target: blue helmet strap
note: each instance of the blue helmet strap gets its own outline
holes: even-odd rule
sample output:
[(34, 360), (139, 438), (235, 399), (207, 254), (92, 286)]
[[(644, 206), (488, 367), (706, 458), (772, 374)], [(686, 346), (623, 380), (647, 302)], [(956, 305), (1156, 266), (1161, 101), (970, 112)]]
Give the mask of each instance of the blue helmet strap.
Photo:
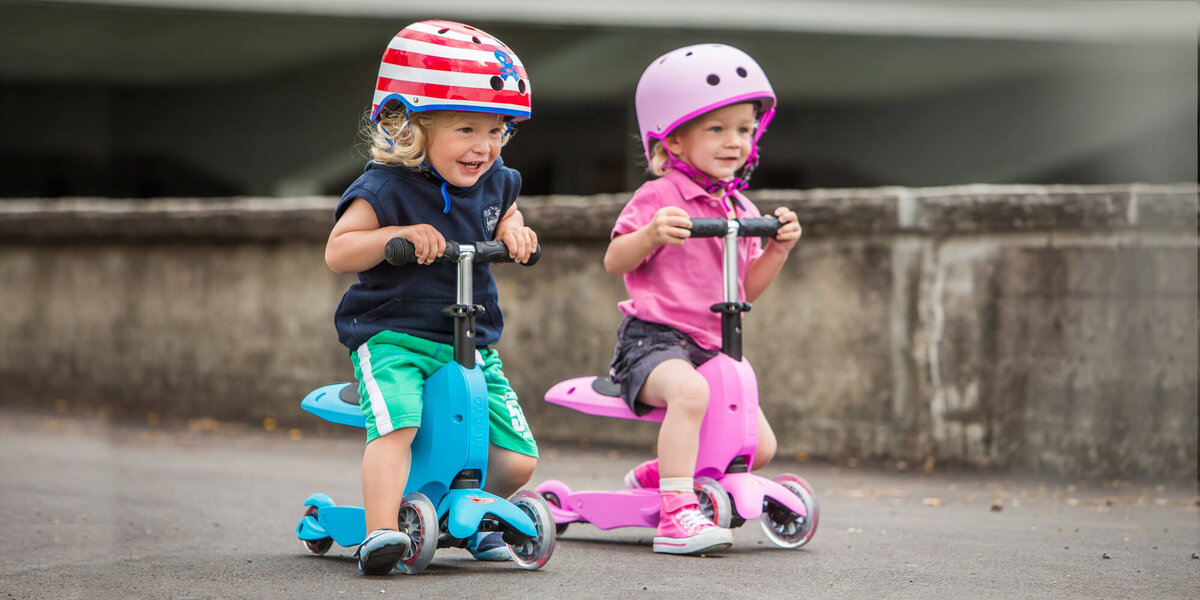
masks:
[(434, 175), (441, 181), (440, 192), (444, 202), (443, 214), (450, 213), (451, 201), (448, 191), (448, 183), (429, 162), (423, 162), (422, 166), (426, 167)]

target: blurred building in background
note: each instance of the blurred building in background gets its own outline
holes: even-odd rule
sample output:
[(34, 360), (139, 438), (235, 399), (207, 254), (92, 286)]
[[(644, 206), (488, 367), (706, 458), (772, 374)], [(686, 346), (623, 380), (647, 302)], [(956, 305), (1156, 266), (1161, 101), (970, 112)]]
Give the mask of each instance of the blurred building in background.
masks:
[(112, 196), (116, 197), (338, 194), (361, 170), (365, 157), (357, 132), (368, 107), (380, 54), (394, 32), (416, 19), (443, 18), (471, 23), (505, 40), (522, 57), (532, 80), (534, 115), (503, 153), (525, 176), (525, 194), (583, 194), (632, 190), (642, 179), (632, 99), (638, 76), (649, 61), (674, 47), (706, 41), (735, 45), (756, 57), (776, 85), (780, 108), (765, 142), (754, 188), (790, 188), (987, 183), (1195, 182), (1197, 159), (1197, 3), (1191, 2), (776, 0), (541, 1), (293, 0), (158, 0), (0, 1), (0, 197)]

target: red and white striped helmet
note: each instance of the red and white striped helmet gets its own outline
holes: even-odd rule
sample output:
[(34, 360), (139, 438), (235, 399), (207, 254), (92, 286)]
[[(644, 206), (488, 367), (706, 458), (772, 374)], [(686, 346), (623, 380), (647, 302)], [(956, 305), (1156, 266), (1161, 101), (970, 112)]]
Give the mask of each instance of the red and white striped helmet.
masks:
[(376, 121), (382, 107), (394, 99), (403, 103), (409, 112), (448, 110), (491, 113), (511, 116), (515, 122), (531, 117), (531, 92), (529, 79), (519, 58), (501, 41), (474, 27), (450, 21), (431, 20), (414, 23), (404, 28), (391, 40), (382, 58), (375, 90), (371, 119)]

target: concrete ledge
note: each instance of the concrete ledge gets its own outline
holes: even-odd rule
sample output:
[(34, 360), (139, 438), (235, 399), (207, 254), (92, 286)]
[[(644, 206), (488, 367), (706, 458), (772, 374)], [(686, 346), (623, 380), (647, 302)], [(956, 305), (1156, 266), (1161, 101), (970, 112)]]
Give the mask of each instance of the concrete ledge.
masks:
[[(1196, 479), (1198, 418), (1197, 185), (1081, 187), (985, 186), (755, 192), (760, 208), (788, 205), (800, 213), (805, 235), (778, 277), (747, 316), (745, 353), (756, 367), (762, 406), (786, 455), (947, 463), (1067, 476)], [(66, 403), (136, 418), (213, 418), (251, 422), (270, 418), (282, 426), (315, 427), (314, 419), (296, 407), (301, 396), (318, 385), (351, 378), (347, 350), (336, 343), (331, 313), (352, 278), (331, 273), (322, 262), (334, 198), (238, 198), (131, 201), (84, 199), (0, 201), (0, 405)], [(523, 198), (522, 210), (543, 241), (544, 257), (536, 268), (496, 268), (507, 326), (499, 351), (538, 439), (611, 443), (650, 448), (658, 431), (653, 424), (591, 418), (539, 400), (560, 379), (606, 371), (625, 288), (601, 266), (611, 224), (629, 195)]]
[[(798, 213), (809, 237), (901, 233), (946, 235), (951, 234), (1143, 228), (1147, 229), (1180, 230), (1195, 226), (1197, 214), (1197, 187), (1190, 184), (1170, 185), (1084, 186), (1015, 186), (985, 185), (932, 188), (885, 188), (818, 190), (761, 190), (749, 194), (764, 212), (785, 205)], [(247, 198), (121, 200), (86, 198), (44, 199), (0, 201), (0, 236), (11, 241), (107, 240), (112, 241), (297, 241), (326, 239), (332, 223), (333, 197)], [(519, 201), (529, 223), (547, 240), (604, 239), (630, 194), (606, 194), (590, 196), (524, 197)]]

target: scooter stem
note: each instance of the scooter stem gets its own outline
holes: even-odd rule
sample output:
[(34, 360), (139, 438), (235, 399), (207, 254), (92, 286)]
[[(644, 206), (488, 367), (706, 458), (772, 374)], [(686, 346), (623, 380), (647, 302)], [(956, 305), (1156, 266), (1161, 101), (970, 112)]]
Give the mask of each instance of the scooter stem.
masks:
[(457, 269), (457, 303), (453, 311), (455, 333), (454, 338), (454, 360), (469, 370), (475, 366), (475, 314), (483, 308), (473, 304), (473, 266), (476, 249), (473, 244), (459, 244), (456, 263)]
[(722, 352), (737, 360), (741, 360), (742, 356), (741, 313), (750, 306), (739, 303), (738, 290), (738, 246), (737, 239), (741, 224), (737, 219), (729, 219), (726, 224), (726, 231), (723, 242), (724, 303), (711, 308), (721, 313), (722, 327)]

